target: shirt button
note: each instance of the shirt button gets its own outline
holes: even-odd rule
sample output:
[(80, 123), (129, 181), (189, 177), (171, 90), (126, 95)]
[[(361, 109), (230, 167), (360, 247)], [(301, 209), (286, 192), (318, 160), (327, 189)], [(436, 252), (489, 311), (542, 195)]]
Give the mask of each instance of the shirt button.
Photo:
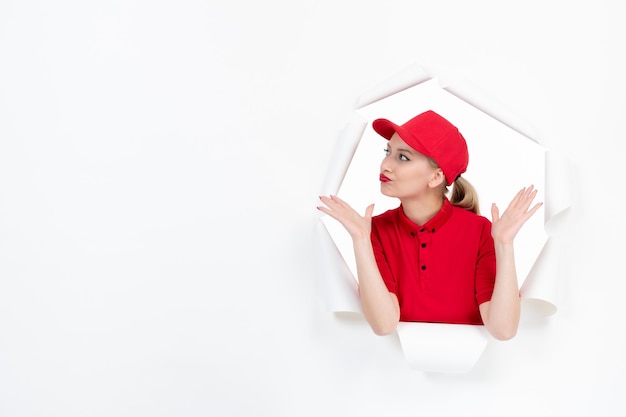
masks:
[(413, 238), (415, 235), (415, 233), (414, 232), (410, 232), (410, 234)]
[(425, 230), (425, 228), (421, 228), (420, 231), (420, 232), (424, 232)]
[(433, 234), (435, 231), (434, 227), (431, 231)]
[(422, 243), (421, 246), (423, 248), (427, 247), (426, 246), (426, 243)]
[(425, 264), (424, 266), (423, 264), (421, 267), (422, 270), (425, 270), (426, 268)]

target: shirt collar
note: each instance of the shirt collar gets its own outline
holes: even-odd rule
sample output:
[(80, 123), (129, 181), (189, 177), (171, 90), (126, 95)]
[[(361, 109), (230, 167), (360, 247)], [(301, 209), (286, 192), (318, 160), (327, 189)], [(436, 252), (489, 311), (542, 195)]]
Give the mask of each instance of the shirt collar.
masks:
[(398, 211), (399, 222), (406, 231), (410, 233), (421, 232), (427, 232), (433, 233), (442, 227), (451, 216), (453, 211), (453, 206), (450, 202), (447, 197), (444, 196), (443, 204), (440, 210), (428, 221), (423, 225), (419, 225), (415, 223), (407, 217), (401, 205)]

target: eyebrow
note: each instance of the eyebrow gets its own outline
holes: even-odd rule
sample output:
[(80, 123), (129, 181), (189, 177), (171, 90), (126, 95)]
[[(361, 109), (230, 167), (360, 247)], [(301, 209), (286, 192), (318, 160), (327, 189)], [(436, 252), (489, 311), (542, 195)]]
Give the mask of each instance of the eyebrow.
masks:
[[(414, 151), (412, 149), (408, 148), (397, 148), (396, 151), (399, 152), (406, 152), (404, 153), (414, 154)], [(386, 146), (390, 149), (392, 149), (390, 145)]]

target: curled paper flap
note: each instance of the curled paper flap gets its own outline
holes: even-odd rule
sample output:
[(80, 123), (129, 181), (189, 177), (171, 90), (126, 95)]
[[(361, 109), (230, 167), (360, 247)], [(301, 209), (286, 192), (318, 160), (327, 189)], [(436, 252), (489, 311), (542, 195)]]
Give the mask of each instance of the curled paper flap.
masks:
[(555, 245), (554, 238), (549, 238), (520, 290), (522, 301), (522, 314), (525, 321), (545, 317), (554, 314), (557, 310), (558, 285), (560, 277), (560, 258), (557, 252), (559, 248)]
[(554, 218), (571, 206), (571, 169), (567, 160), (562, 156), (553, 151), (546, 152), (546, 190), (545, 213), (546, 230), (551, 231), (553, 228)]
[[(558, 246), (553, 238), (549, 238), (542, 249), (526, 279), (521, 287), (520, 292), (522, 303), (522, 321), (530, 321), (553, 315), (557, 312), (558, 289), (561, 281), (562, 259)], [(552, 151), (546, 151), (546, 191), (544, 217), (546, 231), (553, 232), (557, 229), (557, 224), (561, 214), (571, 206), (571, 174), (569, 165), (566, 159)]]
[(480, 357), (490, 339), (488, 332), (483, 326), (437, 323), (400, 322), (397, 331), (407, 362), (412, 369), (428, 372), (449, 373), (463, 373), (471, 370)]
[(371, 90), (363, 94), (359, 99), (356, 106), (358, 108), (365, 106), (423, 82), (432, 78), (432, 77), (423, 67), (416, 64), (414, 64), (409, 67), (389, 78)]
[(358, 295), (358, 285), (342, 256), (339, 252), (321, 219), (317, 226), (317, 231), (321, 258), (320, 267), (324, 285), (324, 292), (327, 311), (332, 312), (361, 312), (360, 301)]
[(337, 194), (345, 176), (367, 123), (368, 122), (357, 115), (355, 115), (352, 121), (348, 123), (340, 133), (327, 170), (326, 177), (320, 193), (324, 195)]
[(485, 93), (471, 83), (466, 80), (461, 80), (457, 78), (451, 78), (444, 81), (439, 77), (441, 87), (452, 94), (479, 110), (485, 113), (511, 129), (523, 135), (534, 142), (539, 143), (535, 138), (536, 134), (532, 126), (513, 112), (506, 109), (506, 106), (492, 98), (487, 97)]

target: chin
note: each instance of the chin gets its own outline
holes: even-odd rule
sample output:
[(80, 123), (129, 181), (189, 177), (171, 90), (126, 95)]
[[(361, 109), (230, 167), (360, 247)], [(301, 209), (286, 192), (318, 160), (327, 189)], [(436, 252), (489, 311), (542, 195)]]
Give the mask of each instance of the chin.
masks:
[(380, 190), (381, 194), (386, 196), (389, 197), (396, 197), (396, 195), (392, 193), (385, 189), (384, 185), (381, 184), (381, 186)]

